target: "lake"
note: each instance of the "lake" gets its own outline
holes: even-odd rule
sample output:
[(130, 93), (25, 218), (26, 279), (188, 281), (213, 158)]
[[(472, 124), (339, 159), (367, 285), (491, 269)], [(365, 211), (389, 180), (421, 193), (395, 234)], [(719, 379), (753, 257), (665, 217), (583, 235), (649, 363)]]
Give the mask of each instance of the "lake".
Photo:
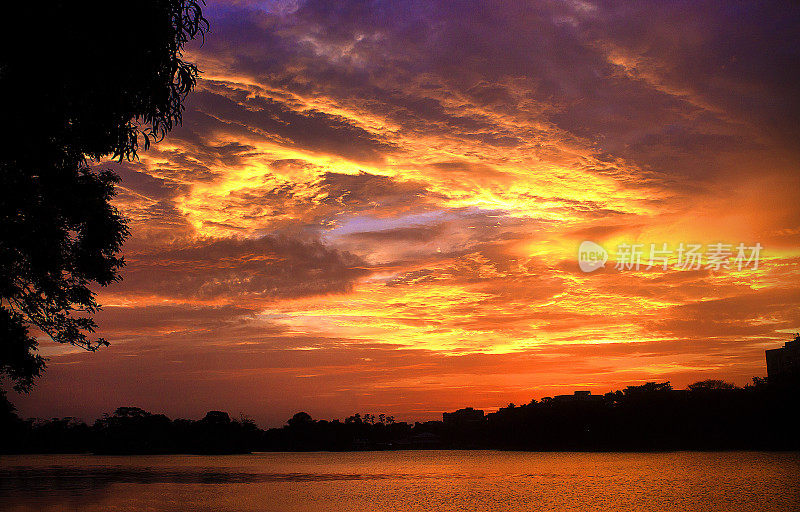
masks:
[(385, 452), (309, 453), (261, 453), (232, 456), (139, 456), (43, 455), (0, 456), (0, 510), (17, 511), (302, 511), (484, 511), (678, 511), (800, 511), (800, 453), (723, 452), (617, 453), (544, 453), (484, 451), (389, 451)]

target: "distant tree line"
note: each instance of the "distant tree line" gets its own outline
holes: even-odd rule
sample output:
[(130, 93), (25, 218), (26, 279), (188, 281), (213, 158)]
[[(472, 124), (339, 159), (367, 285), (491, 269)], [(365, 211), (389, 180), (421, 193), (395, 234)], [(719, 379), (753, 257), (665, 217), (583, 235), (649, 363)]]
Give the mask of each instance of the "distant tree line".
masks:
[(0, 442), (0, 450), (6, 453), (85, 453), (108, 454), (146, 454), (179, 453), (216, 454), (247, 453), (256, 448), (263, 434), (252, 420), (244, 418), (232, 420), (226, 412), (210, 411), (200, 420), (171, 419), (162, 414), (153, 414), (136, 407), (120, 407), (112, 415), (105, 415), (90, 426), (78, 419), (69, 417), (46, 420), (21, 420), (10, 410), (2, 411), (5, 434)]
[(23, 420), (16, 415), (12, 405), (0, 394), (1, 453), (68, 453), (137, 454), (177, 453), (226, 454), (259, 451), (335, 451), (443, 448), (458, 449), (579, 450), (612, 451), (765, 449), (770, 450), (800, 450), (797, 410), (800, 403), (797, 384), (770, 385), (764, 378), (753, 378), (753, 383), (741, 388), (719, 380), (706, 380), (691, 385), (685, 390), (673, 390), (670, 383), (650, 383), (600, 395), (580, 394), (546, 398), (519, 406), (511, 404), (485, 416), (479, 411), (468, 410), (470, 417), (451, 414), (446, 421), (397, 422), (389, 415), (356, 414), (342, 420), (315, 420), (305, 412), (296, 413), (283, 427), (261, 430), (249, 418), (232, 419), (226, 412), (211, 411), (201, 420), (172, 419), (133, 407), (123, 407), (89, 425), (77, 419)]

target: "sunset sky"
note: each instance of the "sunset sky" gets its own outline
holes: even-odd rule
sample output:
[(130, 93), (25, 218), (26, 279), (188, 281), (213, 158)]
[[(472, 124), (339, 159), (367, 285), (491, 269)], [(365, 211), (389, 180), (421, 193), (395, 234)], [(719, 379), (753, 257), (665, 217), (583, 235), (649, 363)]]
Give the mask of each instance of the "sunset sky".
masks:
[[(539, 1), (535, 2), (263, 1), (208, 2), (209, 34), (184, 55), (204, 73), (188, 100), (183, 125), (133, 162), (101, 162), (123, 177), (116, 203), (131, 227), (122, 282), (99, 291), (98, 332), (112, 343), (94, 354), (42, 340), (42, 353), (50, 358), (47, 372), (29, 396), (13, 397), (23, 416), (75, 416), (91, 419), (125, 404), (193, 419), (214, 408), (247, 415), (263, 426), (276, 426), (301, 409), (318, 418), (341, 418), (356, 412), (386, 413), (400, 420), (440, 419), (440, 412), (469, 405), (487, 409), (586, 388), (598, 394), (651, 380), (670, 381), (676, 389), (705, 378), (723, 378), (741, 385), (765, 373), (764, 350), (782, 345), (800, 326), (800, 110), (797, 96), (800, 10), (794, 2)], [(676, 269), (679, 244), (732, 245), (730, 268)], [(578, 267), (578, 246), (586, 240), (598, 243), (611, 253), (606, 267), (587, 274)], [(615, 268), (619, 244), (644, 244), (641, 269)], [(762, 246), (758, 268), (734, 264), (738, 244)], [(651, 243), (674, 250), (668, 269), (647, 267)]]

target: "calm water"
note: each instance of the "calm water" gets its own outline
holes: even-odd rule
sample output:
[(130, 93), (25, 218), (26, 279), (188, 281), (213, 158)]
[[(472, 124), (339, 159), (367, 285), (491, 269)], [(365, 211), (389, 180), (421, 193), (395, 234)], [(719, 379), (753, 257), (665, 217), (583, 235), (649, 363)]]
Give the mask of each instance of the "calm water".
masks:
[(266, 453), (238, 456), (150, 456), (128, 457), (67, 456), (0, 456), (0, 510), (163, 511), (390, 511), (453, 511), (588, 510), (683, 511), (775, 511), (800, 510), (800, 454), (755, 452), (627, 454), (543, 453), (476, 451), (407, 451), (397, 452), (313, 453)]

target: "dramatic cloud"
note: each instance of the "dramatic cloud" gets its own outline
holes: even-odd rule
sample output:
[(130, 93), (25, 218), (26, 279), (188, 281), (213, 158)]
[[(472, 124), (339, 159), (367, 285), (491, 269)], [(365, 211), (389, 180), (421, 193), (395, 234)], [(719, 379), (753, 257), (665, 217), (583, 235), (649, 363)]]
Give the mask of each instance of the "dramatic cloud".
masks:
[(169, 298), (217, 299), (221, 296), (229, 298), (291, 298), (349, 292), (355, 280), (367, 273), (364, 262), (354, 255), (328, 248), (317, 242), (304, 242), (283, 237), (265, 237), (254, 239), (222, 239), (199, 242), (189, 246), (165, 251), (139, 255), (129, 261), (121, 284), (112, 288), (114, 293), (129, 296), (133, 294), (153, 294)]
[[(112, 347), (88, 355), (44, 343), (51, 369), (39, 388), (20, 403), (24, 413), (96, 415), (119, 405), (138, 405), (176, 414), (197, 416), (209, 409), (229, 409), (275, 425), (300, 408), (319, 416), (340, 416), (370, 409), (405, 419), (429, 418), (463, 404), (489, 408), (580, 388), (602, 392), (647, 380), (671, 380), (676, 387), (711, 376), (743, 383), (765, 371), (763, 349), (779, 345), (800, 326), (800, 220), (799, 71), (800, 7), (790, 2), (539, 1), (535, 2), (240, 0), (209, 2), (206, 11), (213, 30), (186, 54), (204, 71), (196, 91), (189, 96), (184, 124), (135, 162), (98, 164), (122, 175), (116, 206), (128, 217), (133, 236), (126, 246), (124, 281), (98, 292), (106, 308), (97, 318)], [(677, 269), (680, 244), (700, 244), (706, 254), (718, 243), (762, 247), (758, 265)], [(605, 267), (588, 274), (578, 269), (578, 247), (585, 239), (599, 243), (611, 253)], [(641, 244), (641, 268), (623, 267), (625, 245)], [(664, 244), (672, 251), (667, 270), (649, 256)]]

